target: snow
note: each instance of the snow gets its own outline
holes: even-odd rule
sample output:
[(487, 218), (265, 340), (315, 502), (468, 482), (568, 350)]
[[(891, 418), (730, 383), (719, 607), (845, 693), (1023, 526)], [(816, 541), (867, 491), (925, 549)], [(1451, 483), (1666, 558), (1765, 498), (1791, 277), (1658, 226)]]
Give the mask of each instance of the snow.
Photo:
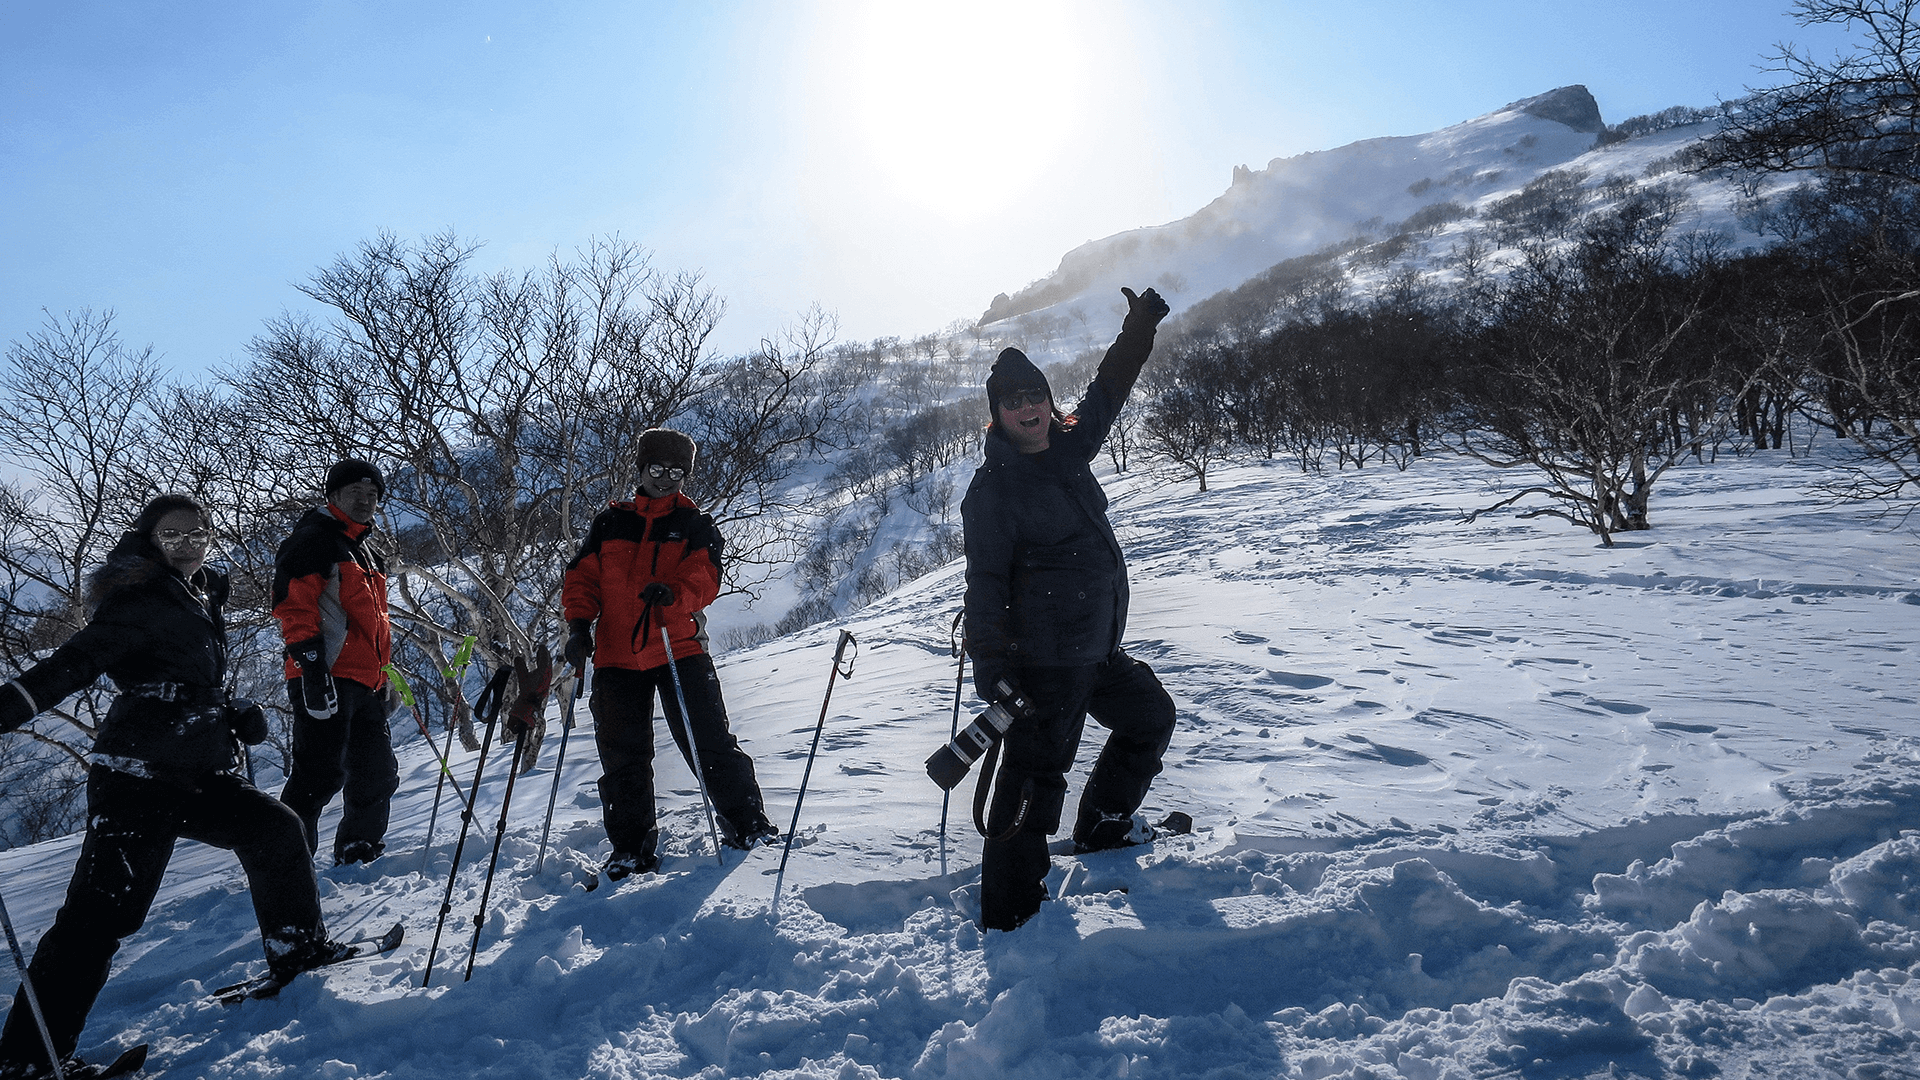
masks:
[[(1602, 146), (1593, 135), (1510, 107), (1421, 135), (1378, 138), (1274, 160), (1265, 169), (1247, 172), (1210, 204), (1175, 222), (1130, 230), (1085, 244), (1068, 253), (1052, 273), (1016, 293), (1004, 311), (1026, 314), (1034, 337), (1050, 316), (1059, 317), (1062, 352), (1098, 347), (1125, 311), (1118, 288), (1156, 285), (1179, 315), (1191, 306), (1290, 259), (1363, 238), (1382, 239), (1423, 208), (1451, 201), (1474, 213), (1413, 238), (1399, 255), (1378, 264), (1350, 257), (1343, 261), (1354, 296), (1366, 296), (1409, 268), (1441, 286), (1460, 280), (1455, 256), (1471, 235), (1487, 246), (1485, 269), (1498, 278), (1521, 257), (1480, 214), (1551, 170), (1579, 174), (1587, 197), (1582, 214), (1604, 212), (1620, 195), (1608, 193), (1613, 184), (1636, 190), (1659, 186), (1683, 197), (1669, 235), (1718, 234), (1732, 251), (1749, 250), (1765, 242), (1744, 217), (1771, 197), (1805, 181), (1797, 176), (1745, 176), (1739, 184), (1719, 174), (1685, 172), (1673, 162), (1715, 129), (1711, 122), (1685, 125)], [(1012, 327), (1020, 316), (1000, 315)]]
[[(835, 682), (776, 917), (771, 908), (780, 848), (714, 858), (692, 779), (662, 736), (663, 872), (585, 892), (583, 866), (603, 858), (590, 716), (568, 741), (552, 849), (533, 872), (558, 737), (516, 787), (471, 981), (461, 982), (505, 776), (494, 748), (428, 989), (420, 986), (456, 847), (448, 810), (423, 851), (436, 771), (418, 736), (406, 737), (389, 854), (372, 865), (321, 870), (324, 905), (336, 935), (372, 933), (401, 920), (409, 939), (394, 955), (303, 977), (276, 999), (222, 1008), (204, 992), (263, 966), (244, 883), (231, 855), (183, 843), (146, 927), (126, 942), (80, 1046), (91, 1060), (148, 1040), (150, 1077), (868, 1078), (1253, 1077), (1450, 1080), (1472, 1077), (1920, 1077), (1920, 745), (1911, 675), (1920, 645), (1920, 559), (1912, 527), (1808, 494), (1820, 464), (1775, 453), (1675, 468), (1654, 492), (1653, 529), (1608, 549), (1557, 522), (1460, 518), (1503, 478), (1461, 459), (1311, 476), (1274, 463), (1219, 470), (1206, 493), (1139, 474), (1106, 477), (1134, 585), (1129, 649), (1158, 670), (1181, 709), (1174, 744), (1145, 812), (1192, 811), (1197, 832), (1143, 849), (1074, 857), (1056, 845), (1051, 903), (1018, 932), (982, 934), (970, 921), (978, 885), (969, 783), (957, 790), (943, 851), (940, 795), (920, 766), (949, 730), (955, 671), (947, 634), (962, 588), (957, 564), (912, 583), (851, 618), (720, 658), (728, 705), (780, 825), (790, 816), (842, 628), (857, 636), (853, 676)], [(0, 854), (6, 901), (29, 948), (53, 917), (78, 844), (71, 838)], [(455, 751), (464, 782), (475, 755)]]

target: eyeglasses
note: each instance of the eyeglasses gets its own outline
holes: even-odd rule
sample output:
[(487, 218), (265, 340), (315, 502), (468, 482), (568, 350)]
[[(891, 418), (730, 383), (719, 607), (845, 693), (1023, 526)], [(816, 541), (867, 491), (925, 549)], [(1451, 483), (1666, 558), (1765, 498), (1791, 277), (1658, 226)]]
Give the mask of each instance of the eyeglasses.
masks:
[(679, 467), (671, 467), (657, 463), (646, 466), (646, 474), (654, 479), (664, 478), (677, 482), (683, 480), (687, 474), (687, 470)]
[(203, 528), (185, 532), (171, 529), (157, 531), (155, 538), (159, 545), (168, 548), (176, 548), (188, 544), (203, 547), (209, 544), (212, 534), (208, 529)]
[(999, 401), (1000, 407), (1008, 411), (1017, 411), (1028, 406), (1040, 404), (1048, 401), (1050, 396), (1047, 390), (1036, 388), (1023, 391), (1017, 391), (1003, 396)]

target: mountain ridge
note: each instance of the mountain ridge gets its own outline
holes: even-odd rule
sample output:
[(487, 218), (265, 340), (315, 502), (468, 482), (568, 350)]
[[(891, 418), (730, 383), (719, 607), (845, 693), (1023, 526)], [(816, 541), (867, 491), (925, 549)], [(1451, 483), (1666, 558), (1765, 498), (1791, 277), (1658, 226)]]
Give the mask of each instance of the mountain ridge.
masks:
[(1485, 114), (1424, 134), (1377, 137), (1272, 160), (1261, 171), (1235, 165), (1228, 189), (1204, 206), (1177, 221), (1132, 229), (1080, 245), (1065, 254), (1053, 272), (1015, 292), (998, 294), (978, 321), (983, 326), (1029, 315), (1061, 314), (1083, 323), (1121, 312), (1118, 287), (1153, 285), (1166, 295), (1176, 311), (1243, 282), (1283, 260), (1307, 254), (1389, 221), (1401, 221), (1429, 205), (1450, 200), (1484, 203), (1518, 190), (1531, 178), (1601, 147), (1606, 126), (1597, 102), (1583, 84), (1571, 84), (1509, 103)]

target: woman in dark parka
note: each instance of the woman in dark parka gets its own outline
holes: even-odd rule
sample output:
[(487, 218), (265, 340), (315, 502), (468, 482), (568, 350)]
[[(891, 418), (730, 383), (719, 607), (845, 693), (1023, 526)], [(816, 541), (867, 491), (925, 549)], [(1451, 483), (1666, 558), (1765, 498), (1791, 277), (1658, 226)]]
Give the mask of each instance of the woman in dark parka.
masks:
[[(223, 610), (228, 578), (205, 565), (212, 527), (204, 506), (186, 495), (164, 495), (147, 504), (88, 581), (89, 623), (42, 662), (0, 688), (0, 733), (12, 731), (105, 673), (119, 691), (95, 738), (87, 783), (88, 827), (64, 903), (36, 950), (28, 971), (55, 1046), (63, 1059), (71, 1056), (121, 940), (142, 927), (178, 837), (234, 851), (245, 869), (271, 969), (290, 974), (338, 958), (343, 949), (326, 938), (311, 860), (298, 817), (275, 798), (252, 787), (240, 767), (237, 740), (256, 744), (267, 736), (265, 715), (251, 702), (230, 702), (225, 687), (227, 648)], [(0, 1033), (0, 1077), (50, 1075), (45, 1045), (21, 990)]]

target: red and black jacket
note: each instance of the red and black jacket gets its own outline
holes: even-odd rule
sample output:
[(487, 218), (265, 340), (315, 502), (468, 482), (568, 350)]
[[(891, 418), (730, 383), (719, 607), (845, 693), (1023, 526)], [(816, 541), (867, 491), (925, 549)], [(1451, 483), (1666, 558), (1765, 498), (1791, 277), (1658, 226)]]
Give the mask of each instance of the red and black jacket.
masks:
[[(331, 674), (377, 690), (387, 682), (382, 668), (391, 661), (391, 637), (384, 557), (366, 542), (372, 527), (352, 521), (330, 505), (305, 513), (276, 553), (272, 612), (280, 623), (283, 639), (289, 647), (320, 638)], [(290, 658), (286, 665), (286, 678), (298, 678), (299, 668)]]
[[(667, 626), (675, 660), (704, 652), (696, 616), (718, 596), (724, 543), (712, 519), (683, 495), (615, 503), (596, 517), (577, 557), (568, 565), (563, 588), (563, 613), (566, 620), (596, 620), (594, 663), (600, 667), (647, 670), (664, 665), (668, 659), (660, 638), (660, 626)], [(669, 586), (675, 595), (672, 604), (649, 611), (639, 594), (655, 581)]]

